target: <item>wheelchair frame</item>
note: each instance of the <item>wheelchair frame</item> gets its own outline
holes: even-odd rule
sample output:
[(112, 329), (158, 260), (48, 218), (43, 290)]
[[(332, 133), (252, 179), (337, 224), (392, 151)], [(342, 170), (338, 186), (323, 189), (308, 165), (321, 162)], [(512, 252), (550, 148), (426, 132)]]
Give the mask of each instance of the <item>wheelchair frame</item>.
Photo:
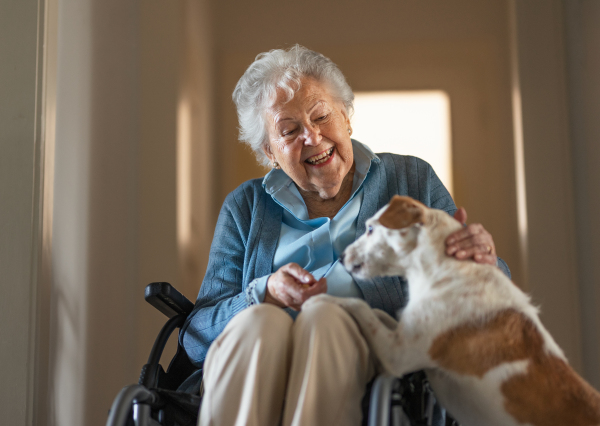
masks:
[[(148, 285), (145, 290), (145, 300), (169, 318), (160, 331), (154, 343), (147, 362), (142, 369), (138, 384), (124, 387), (116, 397), (111, 407), (106, 426), (181, 426), (196, 425), (201, 396), (180, 392), (176, 390), (189, 375), (198, 370), (189, 360), (183, 348), (178, 344), (176, 353), (165, 372), (159, 361), (166, 344), (175, 329), (181, 329), (188, 315), (192, 312), (194, 304), (168, 283), (164, 282), (156, 282)], [(431, 426), (435, 425), (458, 426), (437, 403), (425, 380), (395, 377), (388, 374), (381, 374), (372, 382), (368, 415), (363, 422), (367, 421), (368, 426)], [(420, 394), (420, 400), (410, 408), (402, 396), (407, 389)], [(414, 418), (418, 416), (419, 420), (410, 421), (407, 412)], [(418, 389), (419, 385), (427, 388)]]

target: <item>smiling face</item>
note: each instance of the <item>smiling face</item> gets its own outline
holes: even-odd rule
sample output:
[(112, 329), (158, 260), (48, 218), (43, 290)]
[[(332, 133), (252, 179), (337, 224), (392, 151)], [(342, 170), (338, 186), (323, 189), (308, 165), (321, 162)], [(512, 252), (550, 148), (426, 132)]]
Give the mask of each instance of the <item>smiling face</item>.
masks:
[(326, 86), (310, 78), (303, 78), (301, 87), (288, 103), (284, 91), (278, 91), (277, 96), (272, 106), (266, 110), (266, 122), (268, 133), (268, 143), (263, 149), (271, 162), (276, 161), (287, 175), (294, 181), (301, 191), (308, 192), (327, 200), (336, 196), (339, 192), (345, 177), (351, 169), (354, 161), (349, 129), (350, 123), (344, 104), (333, 98)]

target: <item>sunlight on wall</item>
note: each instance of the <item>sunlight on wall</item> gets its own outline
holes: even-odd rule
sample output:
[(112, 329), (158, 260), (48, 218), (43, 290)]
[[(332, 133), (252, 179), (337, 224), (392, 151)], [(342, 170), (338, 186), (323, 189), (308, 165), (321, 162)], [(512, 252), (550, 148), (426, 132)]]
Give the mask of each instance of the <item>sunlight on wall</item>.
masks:
[(448, 190), (453, 194), (450, 119), (450, 103), (448, 95), (442, 91), (385, 91), (383, 92), (355, 92), (354, 113), (352, 120), (353, 138), (366, 144), (375, 152), (388, 152), (419, 157), (429, 162)]
[(520, 284), (521, 288), (528, 290), (528, 274), (529, 254), (526, 183), (525, 176), (524, 141), (523, 130), (521, 88), (518, 49), (516, 12), (516, 0), (509, 1), (510, 15), (510, 27), (511, 81), (511, 95), (513, 119), (514, 150), (515, 154), (515, 168), (517, 203), (517, 214), (521, 259), (521, 266), (523, 273)]
[[(187, 96), (183, 96), (179, 99), (177, 115), (177, 226), (177, 242), (180, 261), (184, 262), (190, 255), (191, 238), (192, 194), (191, 196), (192, 184), (191, 180), (192, 140), (191, 129), (192, 119), (191, 103)], [(185, 275), (185, 264), (180, 265), (182, 273)], [(182, 277), (186, 282), (186, 276)]]
[(189, 243), (190, 235), (190, 222), (189, 218), (191, 209), (191, 133), (191, 107), (188, 99), (184, 98), (179, 100), (177, 115), (178, 122), (177, 131), (177, 220), (178, 245), (182, 248), (186, 248)]

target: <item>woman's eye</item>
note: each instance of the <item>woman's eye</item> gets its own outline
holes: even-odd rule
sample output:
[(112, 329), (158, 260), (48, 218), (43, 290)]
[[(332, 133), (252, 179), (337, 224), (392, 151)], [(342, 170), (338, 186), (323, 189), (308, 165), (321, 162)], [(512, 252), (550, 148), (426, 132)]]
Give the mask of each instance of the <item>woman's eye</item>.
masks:
[(283, 137), (284, 136), (288, 136), (294, 133), (295, 131), (295, 129), (290, 129), (292, 130), (286, 130), (282, 132)]
[(326, 115), (324, 115), (319, 117), (318, 116), (317, 121), (321, 121), (325, 120), (328, 116)]
[(373, 227), (372, 226), (368, 226), (367, 231), (367, 235), (371, 235), (373, 231)]

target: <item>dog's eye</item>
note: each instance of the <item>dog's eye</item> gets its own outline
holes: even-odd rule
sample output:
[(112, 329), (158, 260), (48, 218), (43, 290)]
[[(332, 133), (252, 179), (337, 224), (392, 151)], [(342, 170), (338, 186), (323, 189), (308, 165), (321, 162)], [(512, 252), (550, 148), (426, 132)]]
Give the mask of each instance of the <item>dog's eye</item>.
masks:
[(372, 226), (368, 226), (367, 231), (367, 235), (368, 235), (372, 234), (373, 230), (373, 227)]

